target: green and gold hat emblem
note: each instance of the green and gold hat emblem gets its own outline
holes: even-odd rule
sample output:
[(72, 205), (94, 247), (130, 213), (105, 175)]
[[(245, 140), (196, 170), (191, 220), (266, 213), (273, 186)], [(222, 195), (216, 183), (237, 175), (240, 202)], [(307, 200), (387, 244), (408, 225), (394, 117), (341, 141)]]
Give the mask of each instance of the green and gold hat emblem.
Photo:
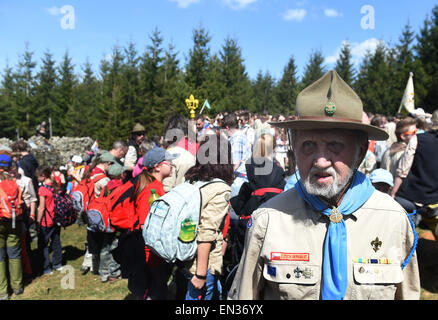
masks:
[(326, 115), (329, 116), (333, 116), (334, 112), (335, 114), (336, 108), (335, 103), (331, 102), (328, 102), (326, 105), (324, 110)]

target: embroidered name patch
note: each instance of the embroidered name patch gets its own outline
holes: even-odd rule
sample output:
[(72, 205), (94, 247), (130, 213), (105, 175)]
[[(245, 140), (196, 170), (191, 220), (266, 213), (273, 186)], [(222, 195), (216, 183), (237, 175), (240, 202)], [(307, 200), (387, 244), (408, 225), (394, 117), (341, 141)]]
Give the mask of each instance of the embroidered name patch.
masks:
[(271, 261), (309, 261), (309, 253), (295, 253), (275, 252), (271, 252)]

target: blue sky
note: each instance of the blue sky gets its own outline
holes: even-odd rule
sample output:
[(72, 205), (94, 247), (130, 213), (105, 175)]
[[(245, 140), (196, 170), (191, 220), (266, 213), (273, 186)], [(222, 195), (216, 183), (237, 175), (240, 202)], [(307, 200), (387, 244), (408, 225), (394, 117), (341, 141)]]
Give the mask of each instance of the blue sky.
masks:
[(167, 47), (171, 41), (178, 50), (181, 67), (185, 64), (188, 53), (193, 44), (192, 31), (201, 25), (209, 32), (211, 53), (218, 52), (227, 37), (235, 38), (242, 51), (245, 66), (250, 77), (254, 79), (259, 71), (268, 72), (278, 80), (291, 56), (295, 57), (300, 77), (312, 51), (321, 50), (326, 59), (327, 70), (331, 68), (343, 41), (348, 40), (352, 45), (355, 62), (359, 63), (367, 49), (373, 50), (380, 39), (391, 44), (397, 43), (403, 28), (408, 21), (415, 32), (419, 31), (425, 19), (437, 2), (430, 0), (413, 1), (401, 0), (208, 0), (127, 0), (123, 1), (73, 0), (20, 0), (14, 1), (0, 0), (0, 74), (7, 64), (15, 66), (27, 43), (40, 67), (44, 52), (50, 50), (58, 64), (67, 49), (79, 73), (87, 58), (98, 70), (101, 59), (109, 57), (114, 45), (126, 46), (131, 40), (141, 55), (150, 43), (149, 36), (156, 27), (164, 39), (163, 46)]

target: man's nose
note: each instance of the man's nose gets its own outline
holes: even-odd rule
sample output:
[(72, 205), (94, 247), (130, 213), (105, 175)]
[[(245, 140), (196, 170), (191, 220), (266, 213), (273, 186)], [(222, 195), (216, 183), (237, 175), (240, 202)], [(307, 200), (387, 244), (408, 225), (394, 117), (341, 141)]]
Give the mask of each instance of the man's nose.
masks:
[(332, 163), (328, 156), (322, 152), (317, 154), (314, 160), (314, 166), (319, 169), (326, 169), (332, 166)]

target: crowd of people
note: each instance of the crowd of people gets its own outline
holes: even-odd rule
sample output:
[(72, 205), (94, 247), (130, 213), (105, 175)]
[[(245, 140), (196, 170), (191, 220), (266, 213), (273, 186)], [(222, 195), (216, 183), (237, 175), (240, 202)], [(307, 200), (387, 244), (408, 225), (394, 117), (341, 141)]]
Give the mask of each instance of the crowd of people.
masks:
[[(344, 191), (345, 184), (331, 195), (312, 193), (312, 182), (307, 180), (309, 168), (299, 164), (312, 154), (318, 154), (310, 160), (309, 166), (317, 166), (326, 149), (334, 166), (336, 156), (342, 153), (348, 143), (356, 143), (354, 136), (348, 138), (330, 131), (346, 127), (326, 126), (316, 127), (314, 120), (299, 126), (302, 115), (297, 102), (297, 115), (253, 114), (247, 111), (221, 112), (213, 118), (199, 114), (192, 121), (181, 115), (174, 115), (169, 119), (162, 137), (147, 137), (145, 127), (137, 122), (127, 141), (116, 140), (109, 151), (96, 150), (73, 156), (65, 165), (54, 168), (38, 162), (29, 150), (29, 146), (22, 140), (0, 150), (0, 181), (15, 181), (21, 193), (20, 203), (23, 213), (17, 220), (0, 219), (0, 298), (8, 299), (11, 293), (18, 295), (23, 293), (23, 277), (48, 276), (63, 268), (61, 234), (64, 230), (54, 222), (54, 195), (60, 191), (71, 196), (82, 181), (93, 181), (93, 195), (94, 199), (112, 195), (123, 208), (131, 208), (129, 222), (114, 227), (113, 232), (100, 232), (88, 226), (86, 214), (77, 216), (77, 225), (87, 227), (86, 246), (81, 273), (93, 272), (103, 283), (127, 277), (129, 289), (137, 299), (224, 299), (228, 296), (239, 299), (261, 298), (261, 277), (267, 281), (312, 284), (316, 282), (299, 280), (313, 277), (304, 272), (318, 273), (319, 268), (291, 269), (293, 281), (283, 273), (282, 264), (275, 264), (274, 252), (303, 252), (279, 249), (271, 241), (282, 242), (281, 235), (270, 234), (265, 217), (254, 213), (272, 198), (281, 199), (274, 203), (277, 209), (285, 211), (299, 203), (291, 189), (300, 189), (306, 202), (315, 194), (327, 200)], [(368, 114), (359, 108), (360, 123), (368, 135), (354, 156), (358, 174), (352, 173), (347, 182), (356, 182), (357, 177), (370, 182), (374, 188), (393, 198), (409, 213), (416, 211), (421, 213), (414, 216), (415, 226), (424, 226), (438, 235), (436, 220), (438, 199), (438, 169), (436, 159), (438, 148), (438, 110), (430, 115), (419, 109), (407, 116), (388, 116)], [(162, 196), (183, 182), (210, 181), (218, 178), (220, 182), (201, 189), (202, 201), (197, 237), (197, 252), (193, 260), (173, 264), (167, 263), (145, 245), (142, 232), (150, 207), (152, 194)], [(263, 246), (271, 254), (270, 264), (260, 265), (261, 238), (270, 237)], [(281, 298), (282, 288), (263, 285), (265, 297)], [(38, 238), (38, 262), (31, 261), (31, 242)], [(276, 212), (276, 224), (283, 235), (282, 223), (289, 226), (290, 222)], [(333, 174), (328, 171), (320, 171), (317, 180), (325, 181)], [(323, 148), (318, 143), (329, 139), (335, 140)], [(305, 258), (285, 258), (285, 261), (304, 261)], [(50, 259), (49, 243), (54, 253)], [(313, 132), (304, 138), (302, 132)], [(299, 236), (303, 233), (291, 227)], [(299, 244), (303, 239), (293, 238)], [(322, 130), (328, 130), (327, 134), (321, 135)], [(369, 185), (364, 192), (371, 190)], [(325, 113), (331, 117), (330, 110)]]

